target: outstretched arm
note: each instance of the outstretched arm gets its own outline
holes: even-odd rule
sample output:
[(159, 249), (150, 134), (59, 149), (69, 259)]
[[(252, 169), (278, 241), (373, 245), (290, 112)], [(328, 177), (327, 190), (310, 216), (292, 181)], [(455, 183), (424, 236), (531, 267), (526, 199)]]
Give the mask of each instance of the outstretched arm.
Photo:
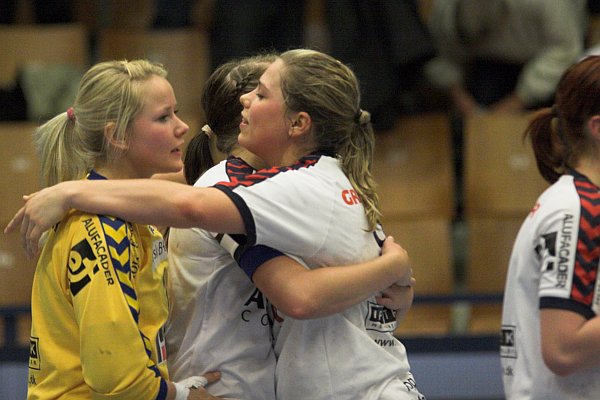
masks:
[(157, 179), (138, 179), (136, 180), (118, 180), (92, 181), (84, 180), (63, 182), (26, 197), (26, 204), (16, 214), (5, 229), (5, 233), (10, 233), (20, 227), (21, 233), (28, 255), (32, 256), (38, 252), (38, 242), (43, 232), (61, 220), (70, 208), (96, 214), (115, 216), (135, 223), (150, 224), (183, 228), (190, 227), (200, 227), (212, 231), (228, 233), (245, 233), (245, 229), (241, 216), (232, 201), (220, 190), (212, 188), (196, 188), (181, 184)]
[(389, 236), (384, 243), (382, 255), (370, 261), (346, 266), (339, 266), (308, 269), (286, 256), (276, 257), (262, 264), (254, 273), (253, 280), (256, 285), (276, 307), (292, 318), (303, 319), (322, 317), (340, 312), (374, 295), (395, 284), (407, 286), (412, 284), (410, 261), (407, 253), (401, 246), (395, 243), (393, 238)]

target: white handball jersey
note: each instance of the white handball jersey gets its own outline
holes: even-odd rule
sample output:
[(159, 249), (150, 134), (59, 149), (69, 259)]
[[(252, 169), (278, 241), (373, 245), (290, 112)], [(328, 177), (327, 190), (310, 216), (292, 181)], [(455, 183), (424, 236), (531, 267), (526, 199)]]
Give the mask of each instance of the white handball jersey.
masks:
[(502, 323), (501, 358), (506, 399), (536, 399), (551, 400), (600, 399), (600, 365), (579, 371), (569, 377), (561, 377), (552, 373), (543, 362), (541, 351), (539, 308), (551, 308), (569, 310), (580, 314), (589, 320), (597, 315), (600, 302), (600, 294), (598, 286), (598, 265), (600, 254), (600, 195), (597, 187), (581, 174), (574, 172), (563, 176), (542, 194), (519, 231), (510, 260), (504, 299)]
[[(170, 375), (174, 381), (211, 371), (221, 371), (221, 379), (209, 386), (210, 394), (229, 399), (260, 400), (275, 400), (275, 358), (266, 299), (239, 267), (230, 254), (219, 243), (222, 236), (195, 228), (191, 229), (171, 229), (169, 239), (169, 289), (171, 308), (166, 333)], [(245, 175), (253, 170), (239, 159), (231, 158), (208, 170), (194, 186), (208, 186), (220, 181), (234, 179), (238, 175)]]
[[(259, 171), (241, 181), (216, 185), (235, 202), (245, 222), (248, 241), (235, 250), (236, 257), (249, 276), (265, 261), (282, 253), (300, 259), (308, 268), (355, 263), (371, 259), (379, 255), (383, 236), (367, 231), (367, 221), (359, 198), (341, 169), (338, 160), (329, 156), (311, 155), (303, 158), (293, 166)], [(308, 320), (295, 320), (279, 313), (277, 320), (283, 319), (276, 341), (277, 365), (277, 400), (295, 400), (300, 399), (323, 400), (425, 399), (418, 391), (411, 373), (404, 346), (392, 335), (396, 325), (394, 312), (379, 305), (371, 298), (334, 316)]]

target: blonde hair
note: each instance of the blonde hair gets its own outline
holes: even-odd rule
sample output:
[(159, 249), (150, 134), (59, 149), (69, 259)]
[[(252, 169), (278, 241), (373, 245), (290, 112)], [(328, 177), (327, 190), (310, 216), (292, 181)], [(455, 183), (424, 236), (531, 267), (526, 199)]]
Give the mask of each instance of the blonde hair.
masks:
[(316, 150), (339, 158), (344, 172), (363, 203), (370, 230), (374, 230), (381, 218), (379, 207), (379, 200), (375, 189), (376, 185), (371, 172), (375, 140), (370, 114), (360, 109), (360, 91), (357, 79), (352, 70), (331, 56), (317, 51), (305, 49), (295, 49), (282, 53), (280, 57), (284, 65), (281, 74), (281, 88), (286, 106), (292, 112), (304, 111), (310, 115), (313, 126), (313, 133), (317, 148)]
[(81, 179), (94, 165), (99, 159), (108, 162), (120, 156), (123, 150), (110, 145), (105, 135), (107, 124), (114, 123), (114, 129), (109, 140), (121, 143), (127, 143), (129, 139), (129, 125), (143, 107), (144, 88), (143, 83), (154, 76), (166, 78), (168, 72), (162, 65), (145, 60), (123, 60), (101, 62), (91, 67), (82, 77), (73, 106), (69, 110), (58, 115), (35, 130), (34, 139), (41, 163), (41, 186), (50, 186), (65, 180)]

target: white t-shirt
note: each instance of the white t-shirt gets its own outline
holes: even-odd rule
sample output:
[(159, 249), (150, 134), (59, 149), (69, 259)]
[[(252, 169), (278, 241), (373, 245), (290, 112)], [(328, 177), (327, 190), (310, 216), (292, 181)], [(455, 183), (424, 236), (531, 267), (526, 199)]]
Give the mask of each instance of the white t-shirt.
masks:
[[(271, 326), (267, 310), (269, 306), (266, 299), (239, 267), (228, 251), (220, 245), (221, 236), (195, 227), (194, 229), (171, 229), (169, 239), (169, 291), (171, 307), (166, 333), (170, 375), (174, 381), (209, 371), (221, 371), (221, 379), (209, 386), (210, 394), (230, 399), (259, 400), (275, 400), (275, 359), (272, 343)], [(240, 159), (231, 158), (217, 165), (202, 175), (194, 186), (208, 186), (220, 181), (230, 180), (254, 171)]]
[(519, 231), (511, 256), (504, 299), (502, 325), (501, 358), (506, 399), (536, 399), (551, 400), (600, 399), (600, 363), (594, 367), (581, 370), (567, 377), (561, 377), (552, 373), (543, 362), (540, 337), (540, 308), (555, 308), (573, 311), (589, 319), (596, 316), (600, 302), (598, 263), (600, 259), (600, 194), (597, 187), (581, 174), (575, 172), (563, 176), (542, 194)]
[[(260, 171), (235, 184), (220, 184), (216, 186), (228, 194), (237, 206), (246, 224), (247, 242), (234, 250), (240, 264), (249, 275), (265, 261), (282, 253), (301, 260), (308, 268), (361, 262), (378, 256), (384, 235), (367, 231), (367, 223), (362, 204), (335, 158), (315, 155), (305, 157), (293, 166)], [(363, 400), (386, 399), (425, 399), (418, 391), (411, 373), (404, 346), (392, 335), (396, 325), (394, 312), (376, 304), (375, 297), (371, 298), (340, 313), (327, 317), (309, 320), (296, 320), (278, 313), (283, 320), (276, 338), (277, 368), (276, 376), (278, 400), (296, 400), (301, 398), (315, 400), (350, 399)]]

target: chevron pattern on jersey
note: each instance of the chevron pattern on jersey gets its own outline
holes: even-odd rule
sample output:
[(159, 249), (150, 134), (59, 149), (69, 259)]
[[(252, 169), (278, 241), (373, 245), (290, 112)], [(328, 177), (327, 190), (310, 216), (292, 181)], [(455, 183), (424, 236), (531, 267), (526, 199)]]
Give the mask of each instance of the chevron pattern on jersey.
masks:
[(252, 168), (242, 160), (237, 158), (232, 158), (228, 159), (226, 168), (227, 174), (230, 178), (230, 182), (219, 182), (218, 185), (226, 186), (232, 188), (239, 186), (244, 186), (248, 187), (261, 182), (280, 173), (293, 170), (310, 167), (316, 164), (320, 158), (320, 155), (310, 155), (301, 158), (299, 161), (290, 166), (274, 167), (259, 170), (254, 172)]
[(580, 198), (581, 206), (581, 213), (579, 230), (578, 234), (577, 251), (571, 296), (574, 299), (587, 305), (591, 305), (593, 302), (594, 290), (600, 258), (600, 193), (598, 187), (593, 184), (585, 177), (581, 175), (575, 175), (575, 185)]
[[(130, 261), (132, 256), (130, 249), (131, 242), (130, 238), (131, 232), (129, 225), (122, 220), (108, 216), (99, 216), (102, 227), (104, 232), (112, 262), (116, 275), (134, 321), (138, 326), (139, 320), (139, 304), (132, 280), (131, 265)], [(156, 377), (160, 377), (160, 372), (152, 358), (152, 341), (139, 330), (140, 335), (143, 342), (146, 353), (148, 357), (147, 368), (153, 371)], [(167, 389), (164, 380), (161, 380), (161, 388), (157, 398), (166, 398)], [(107, 179), (92, 170), (86, 179), (92, 180), (100, 180)]]
[[(100, 220), (105, 236), (114, 269), (122, 291), (136, 325), (139, 323), (139, 303), (132, 279), (131, 262), (131, 257), (134, 256), (130, 250), (131, 238), (130, 240), (131, 230), (129, 224), (125, 223), (123, 220), (108, 216), (100, 216)], [(152, 341), (140, 330), (139, 332), (144, 345), (145, 350), (148, 357), (147, 366), (157, 377), (160, 376), (160, 372), (152, 359)]]
[(137, 324), (139, 316), (139, 306), (137, 297), (132, 280), (130, 257), (130, 233), (128, 225), (122, 220), (107, 216), (100, 216), (100, 220), (106, 239), (113, 266), (122, 291), (129, 306), (132, 316)]

